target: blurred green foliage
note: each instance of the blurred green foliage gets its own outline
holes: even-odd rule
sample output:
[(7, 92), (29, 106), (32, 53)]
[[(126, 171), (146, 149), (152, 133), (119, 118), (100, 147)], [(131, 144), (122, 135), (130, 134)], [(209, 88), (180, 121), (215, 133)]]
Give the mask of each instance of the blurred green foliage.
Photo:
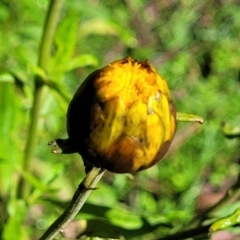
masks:
[[(237, 0), (226, 1), (188, 0), (179, 1), (115, 0), (110, 1), (96, 0), (79, 1), (75, 0), (65, 2), (56, 34), (48, 74), (37, 66), (38, 50), (48, 5), (48, 0), (35, 1), (31, 0), (1, 0), (0, 5), (0, 188), (0, 240), (18, 240), (37, 239), (64, 208), (84, 175), (84, 168), (79, 155), (52, 155), (47, 145), (48, 140), (66, 136), (65, 117), (68, 104), (72, 96), (80, 84), (92, 71), (127, 55), (140, 60), (148, 59), (168, 82), (177, 110), (198, 114), (205, 119), (204, 125), (199, 127), (193, 124), (179, 123), (177, 134), (167, 157), (157, 165), (150, 169), (132, 176), (107, 173), (99, 185), (99, 190), (94, 191), (78, 217), (75, 226), (80, 232), (85, 230), (85, 235), (133, 239), (155, 239), (182, 231), (196, 222), (197, 217), (202, 221), (212, 218), (225, 216), (234, 211), (227, 202), (222, 210), (200, 218), (206, 198), (202, 203), (202, 197), (215, 192), (223, 193), (237, 181), (239, 172), (239, 138), (227, 139), (221, 131), (222, 121), (239, 128), (240, 114), (240, 50), (239, 46), (240, 30), (240, 6)], [(31, 171), (26, 171), (22, 162), (31, 119), (30, 112), (33, 101), (34, 79), (36, 75), (45, 80), (42, 105), (40, 111), (36, 147), (31, 162)], [(21, 175), (31, 187), (31, 191), (25, 199), (16, 198), (17, 182)], [(207, 193), (201, 190), (208, 184), (213, 190)], [(234, 207), (238, 208), (240, 204), (236, 201)]]

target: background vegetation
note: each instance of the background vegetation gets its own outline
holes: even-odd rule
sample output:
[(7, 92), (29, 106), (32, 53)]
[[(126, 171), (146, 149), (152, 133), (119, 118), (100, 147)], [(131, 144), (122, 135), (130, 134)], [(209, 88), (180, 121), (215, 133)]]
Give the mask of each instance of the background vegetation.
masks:
[[(80, 84), (92, 71), (127, 55), (140, 60), (148, 59), (168, 82), (177, 111), (196, 113), (205, 119), (204, 125), (180, 123), (174, 141), (167, 157), (156, 166), (132, 176), (107, 173), (98, 185), (99, 189), (93, 192), (75, 222), (71, 223), (64, 233), (66, 238), (75, 237), (84, 231), (87, 236), (95, 236), (131, 239), (176, 239), (176, 237), (166, 237), (192, 228), (197, 230), (215, 219), (230, 214), (240, 206), (239, 197), (225, 202), (219, 207), (207, 212), (208, 207), (214, 205), (227, 193), (229, 198), (238, 188), (239, 164), (239, 140), (226, 138), (221, 130), (223, 122), (230, 126), (239, 126), (240, 116), (239, 100), (240, 96), (240, 8), (239, 1), (202, 0), (164, 1), (152, 0), (114, 0), (110, 1), (96, 0), (71, 0), (64, 3), (54, 39), (52, 56), (45, 69), (39, 67), (38, 62), (41, 37), (49, 3), (47, 0), (0, 0), (0, 194), (0, 240), (17, 240), (38, 239), (52, 222), (63, 210), (84, 175), (84, 168), (79, 155), (52, 155), (47, 145), (48, 141), (66, 136), (65, 117), (68, 104), (72, 96)], [(37, 130), (31, 159), (26, 165), (26, 152), (32, 121), (31, 109), (35, 98), (34, 87), (36, 83), (36, 76), (44, 80), (42, 97), (39, 107)], [(199, 236), (189, 235), (189, 239), (208, 239), (207, 230), (203, 229)], [(239, 233), (239, 228), (235, 227), (230, 230), (235, 234)], [(25, 182), (25, 188), (21, 188), (21, 181)]]

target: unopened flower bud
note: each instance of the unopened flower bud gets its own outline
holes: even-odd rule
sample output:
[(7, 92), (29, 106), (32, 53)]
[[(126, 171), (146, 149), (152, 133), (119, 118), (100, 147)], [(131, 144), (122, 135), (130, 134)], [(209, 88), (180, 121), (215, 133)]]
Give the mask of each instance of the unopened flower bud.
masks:
[(121, 173), (130, 173), (149, 168), (158, 162), (166, 153), (174, 136), (176, 128), (176, 113), (166, 81), (159, 75), (151, 64), (147, 61), (140, 62), (129, 57), (114, 62), (105, 67), (90, 74), (76, 92), (69, 106), (67, 117), (67, 128), (69, 139), (57, 142), (63, 152), (78, 152), (83, 158), (86, 161), (97, 167), (102, 167), (112, 172)]

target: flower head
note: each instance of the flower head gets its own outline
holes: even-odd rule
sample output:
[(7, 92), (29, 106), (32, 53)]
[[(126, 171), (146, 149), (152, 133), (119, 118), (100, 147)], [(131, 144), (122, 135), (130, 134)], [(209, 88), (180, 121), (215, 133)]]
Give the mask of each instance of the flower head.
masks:
[(80, 153), (84, 160), (98, 167), (103, 167), (110, 171), (118, 173), (126, 173), (134, 172), (148, 168), (155, 164), (164, 156), (168, 149), (175, 133), (176, 127), (176, 115), (175, 110), (166, 81), (158, 74), (148, 61), (141, 62), (134, 60), (130, 57), (126, 57), (92, 73), (79, 88), (75, 94), (69, 106), (67, 117), (67, 125), (69, 137), (68, 142), (73, 150)]

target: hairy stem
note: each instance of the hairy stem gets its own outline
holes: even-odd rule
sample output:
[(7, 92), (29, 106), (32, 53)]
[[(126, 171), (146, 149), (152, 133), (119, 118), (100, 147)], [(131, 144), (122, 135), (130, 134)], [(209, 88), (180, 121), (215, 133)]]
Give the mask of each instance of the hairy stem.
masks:
[(85, 202), (93, 189), (94, 189), (96, 185), (103, 175), (105, 171), (105, 169), (104, 169), (93, 167), (91, 171), (87, 174), (83, 181), (80, 183), (73, 197), (68, 206), (65, 210), (47, 230), (39, 240), (52, 240), (59, 232), (63, 230), (66, 225), (74, 218), (82, 207)]
[[(51, 56), (51, 50), (54, 36), (61, 9), (63, 4), (64, 0), (51, 0), (49, 6), (43, 31), (40, 45), (39, 54), (38, 65), (43, 71), (48, 72), (49, 61)], [(36, 136), (38, 124), (39, 114), (41, 107), (42, 94), (44, 83), (43, 79), (36, 75), (34, 79), (35, 85), (33, 99), (33, 103), (30, 116), (30, 122), (28, 134), (28, 138), (26, 144), (22, 166), (24, 171), (29, 171), (30, 163), (34, 152)], [(28, 187), (22, 175), (19, 180), (17, 191), (17, 196), (20, 198), (24, 198), (28, 193)]]

